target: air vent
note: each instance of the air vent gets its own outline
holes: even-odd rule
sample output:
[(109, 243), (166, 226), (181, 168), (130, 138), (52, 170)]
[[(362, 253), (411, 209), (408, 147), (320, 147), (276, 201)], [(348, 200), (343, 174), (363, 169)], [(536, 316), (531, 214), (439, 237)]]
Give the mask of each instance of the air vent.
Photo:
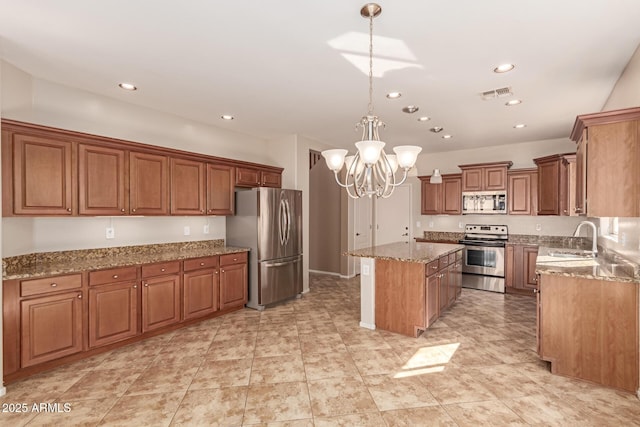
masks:
[(503, 87), (505, 88), (500, 88), (488, 91), (483, 92), (482, 91), (481, 96), (483, 100), (488, 100), (505, 97), (514, 95), (511, 89), (511, 87)]

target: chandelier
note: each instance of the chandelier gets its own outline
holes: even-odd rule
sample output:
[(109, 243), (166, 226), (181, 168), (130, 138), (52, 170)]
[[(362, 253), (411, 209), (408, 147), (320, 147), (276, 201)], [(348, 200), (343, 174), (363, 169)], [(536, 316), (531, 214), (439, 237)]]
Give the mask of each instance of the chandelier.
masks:
[[(356, 128), (362, 127), (362, 140), (355, 143), (357, 150), (355, 155), (347, 156), (348, 151), (343, 149), (334, 149), (322, 151), (322, 155), (325, 159), (328, 168), (333, 171), (338, 185), (345, 188), (349, 196), (353, 198), (360, 198), (365, 196), (383, 198), (390, 197), (395, 187), (405, 183), (409, 170), (413, 167), (422, 148), (417, 146), (397, 146), (393, 148), (394, 154), (387, 155), (384, 151), (385, 142), (379, 140), (378, 128), (386, 126), (373, 112), (373, 18), (379, 16), (382, 9), (378, 4), (370, 3), (362, 7), (360, 11), (361, 16), (369, 19), (369, 94), (368, 113), (356, 124)], [(339, 173), (346, 165), (346, 176), (343, 184), (340, 179)], [(399, 167), (404, 171), (401, 179), (397, 181), (396, 174)]]

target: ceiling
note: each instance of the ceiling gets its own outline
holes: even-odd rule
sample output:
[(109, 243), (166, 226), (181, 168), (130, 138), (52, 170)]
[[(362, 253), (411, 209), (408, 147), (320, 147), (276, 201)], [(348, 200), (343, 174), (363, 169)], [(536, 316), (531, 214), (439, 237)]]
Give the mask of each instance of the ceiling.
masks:
[[(33, 76), (266, 139), (295, 133), (338, 147), (351, 148), (360, 137), (353, 127), (368, 110), (368, 21), (358, 14), (364, 0), (297, 1), (125, 0), (0, 0), (1, 58)], [(640, 2), (636, 0), (481, 0), (381, 0), (382, 14), (374, 20), (374, 111), (387, 125), (380, 138), (392, 146), (408, 144), (421, 146), (426, 153), (568, 137), (576, 115), (600, 111), (640, 41)], [(483, 101), (480, 92), (511, 86), (514, 96)], [(514, 63), (517, 67), (509, 73), (495, 74), (492, 69), (502, 63)], [(116, 85), (124, 81), (134, 83), (140, 90), (126, 93)], [(406, 105), (417, 105), (420, 111), (412, 115), (400, 111)], [(391, 101), (384, 96), (389, 91), (400, 91), (403, 97)], [(433, 125), (445, 128), (441, 135), (427, 131)], [(516, 98), (524, 102), (508, 108), (505, 101)], [(236, 116), (232, 122), (219, 119), (222, 113)], [(454, 136), (449, 141), (440, 138), (445, 132)], [(432, 117), (428, 122), (417, 121), (421, 115)], [(525, 129), (513, 129), (516, 123), (526, 123)]]

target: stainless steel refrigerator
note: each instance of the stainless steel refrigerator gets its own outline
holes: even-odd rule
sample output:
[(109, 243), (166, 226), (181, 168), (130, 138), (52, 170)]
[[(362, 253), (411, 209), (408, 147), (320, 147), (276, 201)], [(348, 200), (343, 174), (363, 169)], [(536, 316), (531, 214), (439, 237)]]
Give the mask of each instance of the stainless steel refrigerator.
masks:
[(235, 193), (236, 211), (234, 216), (228, 216), (226, 220), (226, 245), (245, 247), (251, 248), (249, 255), (249, 294), (247, 306), (261, 311), (266, 305), (278, 302), (301, 294), (303, 289), (302, 246), (302, 191), (261, 187), (248, 190), (240, 190)]

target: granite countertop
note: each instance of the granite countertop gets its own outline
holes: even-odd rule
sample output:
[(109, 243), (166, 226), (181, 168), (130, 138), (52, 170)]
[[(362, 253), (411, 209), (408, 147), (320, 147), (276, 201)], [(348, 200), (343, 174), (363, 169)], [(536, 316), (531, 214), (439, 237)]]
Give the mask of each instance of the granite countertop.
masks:
[(440, 257), (463, 249), (464, 245), (455, 244), (433, 243), (411, 242), (397, 242), (383, 245), (360, 249), (348, 252), (346, 255), (369, 258), (410, 262), (427, 263), (436, 260)]
[(614, 254), (601, 254), (597, 257), (566, 257), (550, 256), (554, 252), (565, 252), (585, 253), (590, 251), (582, 251), (578, 250), (572, 251), (565, 248), (556, 248), (541, 246), (539, 248), (536, 266), (536, 273), (558, 275), (570, 277), (585, 278), (611, 281), (640, 283), (640, 266), (624, 259)]
[(53, 252), (30, 254), (3, 259), (3, 280), (32, 278), (102, 269), (149, 264), (166, 261), (170, 261), (250, 251), (248, 248), (244, 248), (225, 246), (223, 241), (218, 241), (193, 242), (122, 247)]

